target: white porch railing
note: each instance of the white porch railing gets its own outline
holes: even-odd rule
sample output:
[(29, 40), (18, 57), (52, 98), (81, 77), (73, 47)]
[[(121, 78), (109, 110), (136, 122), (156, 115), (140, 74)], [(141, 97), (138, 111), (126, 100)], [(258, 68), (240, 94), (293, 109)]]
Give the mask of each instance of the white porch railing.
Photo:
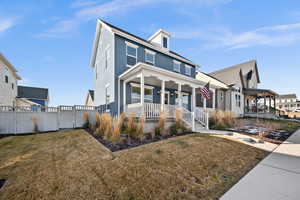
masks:
[(195, 111), (195, 120), (199, 122), (202, 125), (208, 129), (209, 127), (209, 116), (208, 111), (203, 110), (205, 109), (197, 108), (196, 106)]
[[(183, 107), (178, 107), (178, 105), (164, 105), (164, 111), (166, 115), (166, 118), (173, 118), (174, 120), (176, 113), (176, 109), (181, 109), (182, 111), (182, 119), (185, 124), (193, 129), (195, 128), (195, 120), (197, 121), (203, 126), (208, 129), (208, 111), (204, 111), (204, 110), (199, 108), (195, 108), (195, 112), (192, 112), (187, 109)], [(161, 104), (148, 103), (144, 103), (143, 107), (140, 103), (136, 103), (138, 104), (130, 104), (126, 106), (125, 113), (129, 114), (132, 113), (139, 117), (143, 112), (146, 119), (152, 119), (159, 118), (161, 113)]]

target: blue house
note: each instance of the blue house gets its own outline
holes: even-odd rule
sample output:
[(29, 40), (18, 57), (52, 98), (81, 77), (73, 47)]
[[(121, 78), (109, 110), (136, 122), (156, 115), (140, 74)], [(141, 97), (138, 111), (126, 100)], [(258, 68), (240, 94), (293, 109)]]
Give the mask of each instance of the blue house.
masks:
[(161, 111), (165, 111), (167, 117), (174, 118), (175, 109), (179, 108), (182, 109), (185, 121), (192, 127), (196, 118), (204, 125), (206, 125), (207, 112), (203, 109), (197, 109), (197, 101), (201, 99), (196, 93), (196, 89), (204, 86), (208, 80), (196, 80), (196, 69), (197, 65), (188, 59), (170, 50), (171, 40), (171, 35), (164, 30), (160, 29), (147, 40), (134, 35), (112, 25), (102, 20), (97, 21), (96, 31), (90, 65), (94, 68), (95, 89), (94, 87), (94, 106), (109, 105), (110, 112), (114, 115), (118, 115), (123, 112), (129, 113), (144, 114), (147, 119), (159, 117)]

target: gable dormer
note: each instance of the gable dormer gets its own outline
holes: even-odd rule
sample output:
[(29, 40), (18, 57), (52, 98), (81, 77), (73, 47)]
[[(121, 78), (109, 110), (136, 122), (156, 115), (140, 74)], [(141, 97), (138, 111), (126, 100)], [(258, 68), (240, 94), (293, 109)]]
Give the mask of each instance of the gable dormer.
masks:
[(170, 46), (170, 38), (171, 34), (166, 31), (161, 29), (159, 29), (156, 33), (151, 36), (148, 41), (149, 41), (153, 44), (161, 47), (165, 49), (169, 50)]

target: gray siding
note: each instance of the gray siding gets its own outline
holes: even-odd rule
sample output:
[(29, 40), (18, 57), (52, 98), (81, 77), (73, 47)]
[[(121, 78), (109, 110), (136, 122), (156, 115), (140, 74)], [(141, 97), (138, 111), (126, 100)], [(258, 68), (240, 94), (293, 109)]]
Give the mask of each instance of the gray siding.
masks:
[[(114, 35), (106, 29), (102, 28), (100, 33), (100, 37), (98, 45), (98, 49), (95, 62), (94, 74), (95, 84), (95, 101), (94, 101), (96, 106), (105, 104), (105, 89), (106, 85), (109, 85), (109, 89), (108, 93), (110, 96), (110, 102), (114, 102), (116, 97), (114, 91), (115, 87), (114, 74), (115, 74), (113, 48), (114, 50)], [(109, 56), (108, 65), (107, 69), (105, 69), (105, 51), (108, 47), (109, 51), (108, 52)], [(96, 72), (97, 74), (97, 79), (96, 76)]]

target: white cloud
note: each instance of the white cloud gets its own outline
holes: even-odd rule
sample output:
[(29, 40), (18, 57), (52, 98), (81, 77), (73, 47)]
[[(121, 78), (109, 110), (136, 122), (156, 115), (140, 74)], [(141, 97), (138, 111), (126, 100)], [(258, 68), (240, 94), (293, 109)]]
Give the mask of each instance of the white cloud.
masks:
[(0, 33), (2, 33), (6, 31), (15, 25), (16, 25), (17, 21), (17, 18), (2, 18), (4, 19), (0, 19)]
[(95, 0), (86, 1), (78, 0), (70, 6), (73, 8), (79, 8), (74, 14), (74, 16), (70, 19), (65, 19), (56, 23), (52, 28), (41, 34), (38, 36), (51, 37), (57, 37), (63, 33), (67, 33), (76, 30), (81, 24), (89, 21), (94, 19), (101, 18), (109, 16), (113, 16), (133, 10), (147, 5), (151, 5), (160, 3), (179, 4), (182, 6), (187, 5), (197, 5), (195, 4), (211, 6), (216, 4), (225, 3), (231, 2), (233, 0), (187, 0), (183, 2), (182, 0), (114, 0), (107, 2), (103, 3), (99, 3), (99, 2)]
[(300, 23), (293, 24), (289, 24), (270, 26), (262, 27), (249, 31), (237, 33), (225, 28), (221, 29), (203, 30), (198, 30), (194, 28), (186, 28), (181, 31), (174, 31), (173, 34), (174, 37), (185, 39), (198, 39), (207, 42), (205, 45), (207, 47), (226, 47), (230, 49), (235, 49), (251, 47), (256, 46), (285, 46), (293, 44), (300, 42)]

